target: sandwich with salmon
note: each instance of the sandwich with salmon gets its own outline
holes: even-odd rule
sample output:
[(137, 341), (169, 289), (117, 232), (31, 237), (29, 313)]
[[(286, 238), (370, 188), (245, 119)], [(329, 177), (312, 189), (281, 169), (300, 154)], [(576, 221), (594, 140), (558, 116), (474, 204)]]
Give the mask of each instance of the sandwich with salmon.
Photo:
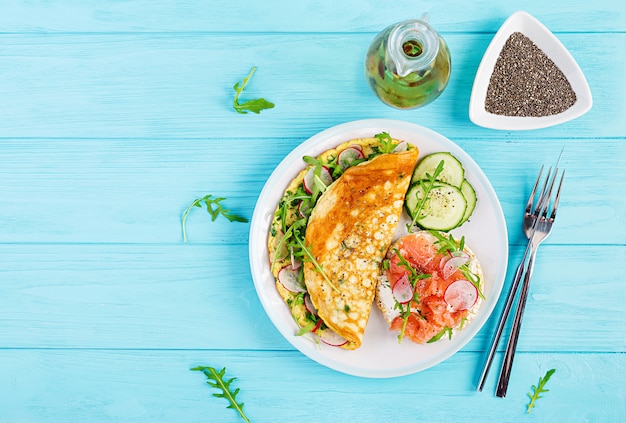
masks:
[(429, 343), (452, 337), (453, 332), (460, 330), (471, 320), (478, 310), (484, 297), (482, 291), (484, 287), (482, 268), (476, 256), (466, 244), (464, 238), (457, 240), (452, 235), (432, 230), (422, 230), (405, 235), (394, 242), (388, 250), (377, 286), (376, 301), (392, 331), (397, 332), (399, 341), (406, 337), (418, 344)]

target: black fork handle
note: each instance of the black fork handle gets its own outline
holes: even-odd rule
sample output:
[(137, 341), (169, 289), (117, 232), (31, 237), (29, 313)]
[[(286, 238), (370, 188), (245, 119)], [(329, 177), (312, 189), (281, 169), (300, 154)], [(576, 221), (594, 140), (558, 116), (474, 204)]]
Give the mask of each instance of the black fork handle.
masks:
[(523, 258), (521, 262), (517, 268), (511, 287), (509, 291), (505, 305), (500, 317), (497, 329), (491, 343), (490, 349), (483, 367), (483, 370), (478, 383), (477, 390), (482, 391), (496, 352), (505, 324), (509, 317), (515, 297), (516, 296), (530, 248), (531, 243), (529, 239)]
[(519, 301), (508, 342), (496, 391), (496, 396), (503, 398), (506, 396), (507, 391), (514, 358), (521, 329), (522, 321), (524, 312), (534, 265), (536, 250), (535, 246), (531, 253), (527, 269), (525, 274)]

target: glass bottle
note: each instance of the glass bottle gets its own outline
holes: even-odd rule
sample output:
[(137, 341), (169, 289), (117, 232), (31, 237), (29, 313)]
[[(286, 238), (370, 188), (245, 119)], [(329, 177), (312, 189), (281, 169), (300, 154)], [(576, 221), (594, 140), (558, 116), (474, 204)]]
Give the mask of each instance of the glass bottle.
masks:
[(385, 29), (375, 37), (368, 50), (365, 63), (365, 71), (368, 83), (373, 91), (382, 101), (391, 106), (402, 109), (416, 108), (428, 104), (437, 98), (447, 85), (450, 75), (450, 53), (444, 40), (427, 22), (429, 16), (425, 15), (420, 19), (409, 20), (394, 24)]

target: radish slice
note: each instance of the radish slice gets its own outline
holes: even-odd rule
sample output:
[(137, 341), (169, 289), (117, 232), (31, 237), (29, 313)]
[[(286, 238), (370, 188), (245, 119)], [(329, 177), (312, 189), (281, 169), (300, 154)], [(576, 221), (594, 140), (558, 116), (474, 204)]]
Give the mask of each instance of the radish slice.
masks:
[[(315, 171), (316, 167), (312, 166), (304, 176), (304, 188), (307, 193), (310, 194), (312, 193), (316, 178), (315, 177)], [(325, 187), (328, 187), (332, 183), (333, 179), (330, 171), (327, 167), (323, 166), (320, 172), (319, 178)]]
[(309, 312), (315, 316), (318, 316), (318, 312), (310, 297), (308, 293), (304, 295), (304, 303), (306, 308)]
[(354, 144), (349, 147), (352, 148), (359, 150), (361, 152), (363, 151), (362, 146), (357, 144)]
[(396, 281), (392, 290), (393, 295), (398, 303), (405, 304), (412, 300), (414, 295), (413, 288), (410, 283), (406, 274)]
[(299, 270), (302, 265), (302, 261), (298, 260), (295, 256), (293, 252), (293, 248), (291, 248), (291, 266), (293, 270)]
[(448, 252), (444, 255), (442, 257), (440, 263), (440, 269), (443, 270), (444, 266), (449, 259), (456, 257), (465, 257), (469, 260), (469, 255), (464, 251), (456, 251), (452, 252)]
[(394, 152), (403, 152), (408, 150), (408, 142), (406, 141), (401, 141), (395, 148), (393, 151)]
[(464, 251), (456, 251), (452, 252), (448, 252), (442, 256), (442, 257), (439, 264), (440, 270), (443, 270), (445, 265), (448, 260), (454, 257), (467, 257), (469, 260), (469, 255)]
[(298, 207), (298, 211), (301, 216), (305, 218), (309, 217), (311, 213), (312, 208), (311, 210), (310, 201), (308, 200), (303, 200), (299, 203)]
[(460, 251), (452, 253), (451, 257), (444, 263), (442, 268), (444, 280), (449, 277), (461, 267), (469, 261), (469, 256), (467, 253)]
[(287, 265), (280, 270), (278, 274), (278, 280), (285, 288), (291, 292), (297, 293), (302, 292), (307, 292), (306, 287), (298, 280), (298, 276), (301, 271), (299, 268), (295, 269), (291, 265)]
[(349, 147), (339, 153), (338, 160), (340, 167), (344, 170), (352, 166), (355, 161), (359, 160), (364, 158), (363, 152), (355, 147)]
[(476, 302), (478, 298), (478, 290), (471, 282), (461, 279), (450, 284), (447, 288), (444, 294), (444, 300), (456, 311), (466, 310), (472, 307)]
[(342, 336), (338, 334), (332, 330), (327, 328), (328, 329), (323, 330), (320, 336), (321, 341), (328, 345), (333, 346), (340, 346), (344, 345), (349, 341)]
[(448, 261), (450, 257), (447, 255), (443, 255), (441, 259), (439, 264), (439, 268), (442, 272), (444, 267), (444, 266), (447, 261)]

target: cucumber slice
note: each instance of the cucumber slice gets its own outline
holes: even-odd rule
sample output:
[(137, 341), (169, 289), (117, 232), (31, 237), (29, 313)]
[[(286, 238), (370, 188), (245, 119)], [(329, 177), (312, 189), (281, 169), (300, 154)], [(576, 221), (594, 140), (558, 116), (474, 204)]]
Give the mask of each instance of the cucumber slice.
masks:
[(476, 194), (474, 189), (470, 183), (466, 179), (465, 178), (460, 187), (460, 189), (466, 200), (467, 204), (464, 216), (462, 220), (461, 224), (467, 221), (473, 212), (475, 208), (477, 199), (476, 198)]
[(429, 181), (422, 180), (410, 187), (406, 197), (405, 206), (408, 214), (421, 228), (444, 231), (448, 231), (457, 227), (461, 224), (467, 207), (467, 201), (460, 189), (448, 183), (437, 181), (434, 186), (430, 191), (426, 200), (418, 216), (416, 217), (417, 210), (425, 194), (424, 185)]
[(443, 159), (444, 163), (442, 172), (438, 175), (437, 179), (459, 188), (464, 180), (464, 169), (460, 161), (449, 152), (438, 152), (425, 156), (415, 168), (412, 178), (411, 183), (415, 183), (424, 179), (428, 179), (427, 173), (432, 176), (438, 165)]

